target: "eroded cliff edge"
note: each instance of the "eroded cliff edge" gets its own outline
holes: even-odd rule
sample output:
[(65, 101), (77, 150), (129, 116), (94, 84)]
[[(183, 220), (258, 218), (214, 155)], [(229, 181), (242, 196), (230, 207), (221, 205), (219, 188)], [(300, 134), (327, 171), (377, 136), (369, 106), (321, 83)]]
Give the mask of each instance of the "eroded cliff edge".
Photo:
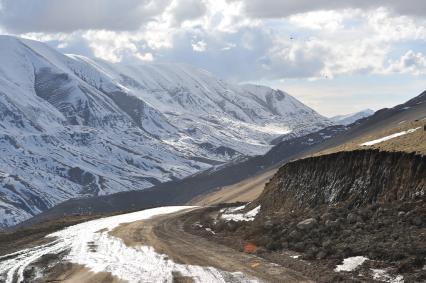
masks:
[(397, 201), (406, 201), (425, 200), (426, 190), (426, 157), (409, 153), (397, 152), (384, 152), (376, 150), (359, 150), (347, 152), (340, 152), (328, 155), (306, 158), (285, 164), (266, 185), (264, 190), (255, 204), (261, 204), (264, 212), (282, 212), (307, 208), (311, 208), (321, 205), (345, 206), (349, 208), (360, 207), (370, 204)]

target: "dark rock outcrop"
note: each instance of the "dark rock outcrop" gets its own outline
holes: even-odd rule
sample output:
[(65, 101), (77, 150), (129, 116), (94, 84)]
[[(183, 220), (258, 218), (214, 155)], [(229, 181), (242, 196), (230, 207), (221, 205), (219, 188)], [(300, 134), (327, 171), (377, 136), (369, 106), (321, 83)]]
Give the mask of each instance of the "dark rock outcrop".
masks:
[(377, 150), (359, 150), (350, 152), (343, 152), (322, 156), (303, 159), (284, 165), (265, 187), (264, 191), (254, 205), (262, 204), (262, 211), (282, 212), (315, 207), (322, 205), (332, 205), (347, 206), (348, 208), (364, 206), (368, 204), (392, 202), (398, 200), (409, 200), (424, 199), (426, 195), (426, 157), (409, 153), (381, 152)]

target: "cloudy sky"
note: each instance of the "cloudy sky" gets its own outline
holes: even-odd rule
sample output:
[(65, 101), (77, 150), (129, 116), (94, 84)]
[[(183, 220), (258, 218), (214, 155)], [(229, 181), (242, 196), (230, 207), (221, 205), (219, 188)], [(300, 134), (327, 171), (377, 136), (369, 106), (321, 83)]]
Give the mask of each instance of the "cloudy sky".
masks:
[(400, 103), (426, 90), (426, 0), (212, 0), (0, 0), (0, 33), (17, 35), (43, 41), (65, 53), (73, 53), (100, 58), (111, 61), (184, 62), (206, 69), (220, 77), (235, 82), (251, 82), (264, 84), (287, 91), (305, 103), (327, 116), (357, 111), (366, 108), (378, 109)]

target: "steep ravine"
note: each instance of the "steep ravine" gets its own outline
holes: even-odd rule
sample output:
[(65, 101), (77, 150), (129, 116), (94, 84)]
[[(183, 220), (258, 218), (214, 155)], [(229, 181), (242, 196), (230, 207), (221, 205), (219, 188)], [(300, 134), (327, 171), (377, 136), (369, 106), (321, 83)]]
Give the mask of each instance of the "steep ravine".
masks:
[(409, 153), (391, 152), (383, 152), (376, 150), (358, 150), (349, 152), (343, 152), (322, 156), (303, 159), (289, 163), (283, 166), (265, 187), (265, 189), (254, 205), (261, 204), (264, 211), (282, 212), (306, 208), (312, 208), (323, 204), (343, 206), (350, 208), (363, 206), (369, 204), (409, 200), (424, 199), (426, 192), (426, 157)]

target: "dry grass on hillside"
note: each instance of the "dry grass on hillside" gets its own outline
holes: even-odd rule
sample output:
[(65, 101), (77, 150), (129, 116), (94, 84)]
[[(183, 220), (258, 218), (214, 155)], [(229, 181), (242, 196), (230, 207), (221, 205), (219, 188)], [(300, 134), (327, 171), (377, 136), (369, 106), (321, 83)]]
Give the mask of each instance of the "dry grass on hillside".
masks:
[[(426, 119), (413, 121), (403, 121), (398, 126), (361, 137), (345, 144), (322, 151), (315, 154), (313, 156), (323, 155), (343, 151), (349, 151), (363, 149), (378, 149), (384, 151), (416, 152), (417, 154), (426, 155), (426, 132), (424, 128), (426, 124)], [(393, 134), (412, 129), (416, 129), (419, 128), (418, 130), (386, 141), (369, 146), (361, 146), (361, 144), (388, 136)]]

